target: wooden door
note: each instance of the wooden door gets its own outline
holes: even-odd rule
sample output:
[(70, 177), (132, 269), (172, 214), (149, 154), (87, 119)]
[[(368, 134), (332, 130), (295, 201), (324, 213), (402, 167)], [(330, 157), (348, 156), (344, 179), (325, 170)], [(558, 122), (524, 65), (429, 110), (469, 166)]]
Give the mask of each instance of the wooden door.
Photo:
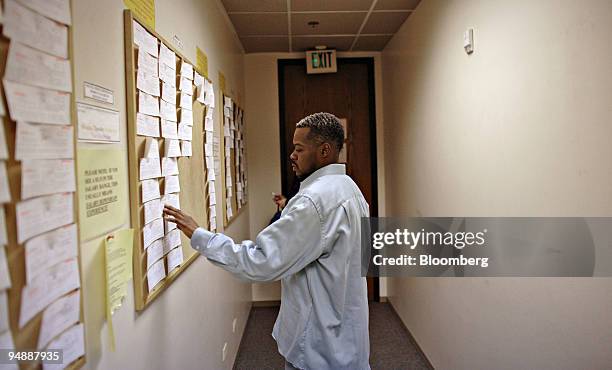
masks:
[[(293, 136), (297, 122), (305, 116), (318, 112), (329, 112), (346, 121), (347, 137), (345, 141), (347, 173), (358, 185), (370, 207), (371, 216), (375, 217), (378, 213), (377, 194), (375, 111), (373, 58), (339, 58), (337, 61), (338, 69), (337, 73), (307, 75), (306, 70), (306, 63), (304, 59), (279, 60), (278, 64), (282, 186), (283, 194), (287, 194), (298, 185), (291, 167), (289, 157), (293, 149)], [(370, 300), (379, 300), (378, 279), (368, 278), (368, 295)]]

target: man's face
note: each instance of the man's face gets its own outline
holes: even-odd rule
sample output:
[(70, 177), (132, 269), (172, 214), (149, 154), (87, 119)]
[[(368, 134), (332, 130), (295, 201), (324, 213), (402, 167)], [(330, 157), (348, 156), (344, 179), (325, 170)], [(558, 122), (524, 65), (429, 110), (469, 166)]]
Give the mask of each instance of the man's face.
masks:
[(314, 140), (309, 140), (308, 135), (310, 131), (310, 128), (299, 127), (295, 131), (293, 141), (294, 149), (290, 156), (290, 159), (292, 163), (292, 168), (299, 180), (302, 180), (307, 177), (318, 168), (317, 165), (317, 154), (318, 146)]

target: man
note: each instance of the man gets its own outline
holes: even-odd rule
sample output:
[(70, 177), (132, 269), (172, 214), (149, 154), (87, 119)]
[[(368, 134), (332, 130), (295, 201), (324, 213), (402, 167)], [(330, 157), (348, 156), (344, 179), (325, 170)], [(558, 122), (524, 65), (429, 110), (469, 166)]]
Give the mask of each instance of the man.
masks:
[(199, 227), (191, 217), (169, 206), (164, 209), (166, 219), (175, 223), (191, 240), (191, 245), (212, 262), (239, 277), (254, 281), (281, 280), (282, 292), (280, 311), (272, 333), (277, 343), (279, 352), (286, 359), (286, 369), (345, 369), (356, 370), (369, 369), (368, 310), (366, 280), (361, 275), (360, 244), (361, 218), (369, 215), (368, 206), (358, 187), (345, 173), (345, 166), (337, 163), (345, 134), (338, 118), (328, 113), (316, 113), (301, 120), (297, 125), (293, 140), (294, 150), (290, 157), (293, 170), (301, 181), (299, 192), (288, 202), (279, 219), (260, 232), (255, 241), (244, 241), (237, 245), (226, 235), (214, 234)]

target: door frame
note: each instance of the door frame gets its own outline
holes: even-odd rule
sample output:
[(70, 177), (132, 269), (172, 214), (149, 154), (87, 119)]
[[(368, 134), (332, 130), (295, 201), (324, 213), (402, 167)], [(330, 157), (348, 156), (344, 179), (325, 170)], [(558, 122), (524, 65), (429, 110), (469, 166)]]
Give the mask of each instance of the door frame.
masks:
[[(369, 95), (368, 93), (369, 115), (369, 129), (372, 136), (370, 158), (371, 163), (372, 195), (372, 203), (370, 206), (370, 217), (378, 217), (378, 185), (377, 152), (376, 111), (374, 63), (375, 63), (374, 57), (363, 57), (349, 58), (345, 57), (337, 59), (337, 64), (339, 68), (342, 64), (366, 64)], [(285, 66), (302, 65), (306, 67), (306, 58), (293, 58), (291, 59), (277, 59), (277, 66), (278, 89), (279, 101), (279, 127), (281, 156), (285, 153), (290, 154), (287, 149), (285, 142), (285, 137), (286, 133), (284, 121), (285, 113), (285, 105), (284, 92), (285, 84), (283, 71)], [(281, 158), (281, 183), (283, 195), (289, 190), (289, 185), (286, 180), (287, 176), (286, 166), (282, 165), (287, 158)], [(380, 282), (378, 277), (373, 277), (373, 290), (375, 302), (380, 302)]]

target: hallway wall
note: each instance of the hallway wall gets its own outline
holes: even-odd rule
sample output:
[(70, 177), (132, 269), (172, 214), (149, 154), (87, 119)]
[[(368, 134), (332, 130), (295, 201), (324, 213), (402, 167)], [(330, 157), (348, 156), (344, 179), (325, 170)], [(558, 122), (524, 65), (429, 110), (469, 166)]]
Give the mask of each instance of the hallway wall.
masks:
[[(237, 280), (200, 257), (142, 313), (135, 313), (133, 288), (130, 284), (125, 302), (113, 318), (116, 341), (116, 352), (110, 351), (105, 314), (104, 256), (100, 237), (81, 244), (82, 272), (86, 333), (87, 369), (231, 369), (251, 303), (251, 285)], [(115, 99), (114, 109), (120, 111), (121, 143), (110, 145), (124, 150), (127, 164), (126, 108), (124, 60), (123, 1), (73, 0), (75, 93), (77, 101), (87, 101), (83, 97), (83, 82), (87, 81), (113, 90)], [(216, 94), (219, 94), (218, 69), (222, 70), (226, 77), (228, 90), (239, 97), (244, 95), (243, 52), (238, 40), (224, 18), (220, 2), (213, 0), (156, 0), (156, 31), (171, 43), (176, 34), (184, 45), (181, 52), (195, 64), (197, 45), (207, 53), (209, 75), (215, 86)], [(249, 231), (249, 213), (248, 206), (226, 230), (229, 235), (239, 239), (247, 238)], [(227, 359), (222, 363), (222, 345), (228, 343)], [(232, 335), (232, 320), (238, 318), (237, 332)], [(126, 211), (124, 228), (129, 228), (129, 213)], [(215, 114), (216, 130), (220, 130), (219, 114)], [(79, 143), (79, 147), (95, 147), (96, 144)], [(218, 206), (218, 221), (222, 217)], [(217, 193), (221, 190), (217, 180)]]
[[(425, 0), (419, 6), (383, 51), (385, 140), (387, 215), (428, 216), (609, 216), (612, 212), (611, 120), (612, 114), (612, 2), (606, 0), (574, 1), (538, 0), (497, 1)], [(612, 363), (612, 279), (587, 278), (462, 278), (389, 278), (389, 299), (436, 369), (605, 369)], [(470, 57), (463, 51), (463, 31), (474, 26), (475, 52)]]
[[(304, 52), (297, 53), (257, 53), (245, 55), (245, 86), (247, 99), (244, 118), (251, 124), (247, 126), (248, 167), (249, 177), (250, 229), (251, 238), (255, 238), (258, 232), (267, 226), (276, 209), (272, 201), (272, 192), (281, 193), (281, 171), (280, 156), (278, 74), (277, 63), (278, 59), (304, 58)], [(375, 67), (376, 116), (378, 171), (379, 214), (385, 214), (385, 181), (383, 127), (383, 103), (380, 52), (339, 52), (337, 57), (374, 57)], [(261, 301), (280, 300), (280, 282), (261, 284), (253, 284), (253, 301)], [(381, 278), (381, 296), (386, 296), (386, 280)]]

